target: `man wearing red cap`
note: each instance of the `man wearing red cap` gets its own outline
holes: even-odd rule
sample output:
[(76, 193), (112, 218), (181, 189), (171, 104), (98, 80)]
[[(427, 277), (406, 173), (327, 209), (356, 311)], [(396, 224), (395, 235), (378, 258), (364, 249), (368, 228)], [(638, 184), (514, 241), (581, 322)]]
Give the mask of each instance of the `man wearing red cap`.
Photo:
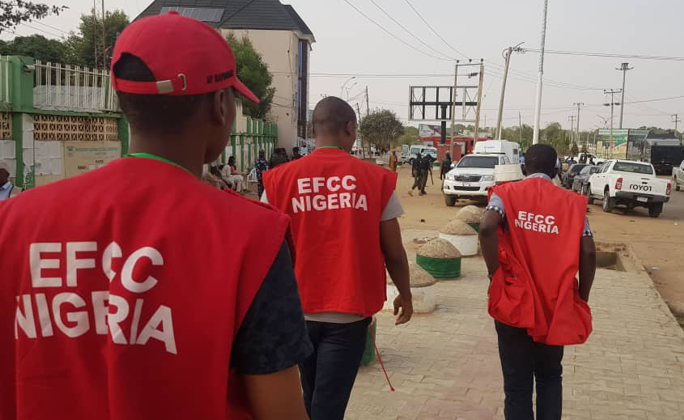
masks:
[[(132, 139), (131, 154), (99, 170), (27, 192), (0, 205), (0, 264), (4, 272), (0, 288), (0, 419), (138, 420), (167, 419), (306, 419), (296, 366), (313, 351), (307, 334), (287, 242), (289, 223), (287, 217), (265, 206), (213, 188), (199, 181), (204, 163), (214, 161), (225, 147), (235, 118), (234, 90), (252, 101), (259, 101), (237, 78), (234, 57), (226, 41), (213, 28), (193, 19), (171, 14), (137, 20), (121, 33), (112, 55), (112, 83), (119, 96), (121, 108), (130, 120)], [(230, 253), (224, 248), (228, 237)]]
[(342, 420), (366, 345), (367, 328), (373, 315), (381, 309), (386, 298), (386, 267), (399, 292), (394, 304), (397, 325), (409, 322), (413, 312), (407, 257), (403, 246), (398, 218), (404, 212), (395, 193), (397, 174), (361, 160), (349, 154), (356, 139), (356, 114), (349, 104), (336, 97), (327, 97), (318, 103), (313, 114), (313, 133), (316, 140), (316, 150), (310, 155), (264, 173), (265, 191), (261, 201), (268, 201), (291, 217), (297, 257), (295, 269), (314, 353), (300, 364), (301, 378), (307, 411), (312, 420)]

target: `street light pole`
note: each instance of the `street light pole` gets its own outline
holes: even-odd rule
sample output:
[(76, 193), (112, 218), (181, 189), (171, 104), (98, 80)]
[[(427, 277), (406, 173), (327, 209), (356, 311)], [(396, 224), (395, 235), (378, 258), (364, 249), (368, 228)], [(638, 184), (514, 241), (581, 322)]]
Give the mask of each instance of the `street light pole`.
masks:
[(542, 92), (543, 82), (543, 71), (545, 47), (547, 20), (548, 4), (548, 0), (544, 0), (543, 19), (543, 23), (541, 37), (541, 46), (539, 66), (539, 71), (537, 85), (535, 113), (533, 139), (533, 144), (539, 144), (539, 136), (541, 113)]
[(504, 102), (506, 86), (507, 78), (510, 64), (510, 60), (512, 53), (520, 51), (520, 46), (524, 43), (520, 43), (514, 47), (509, 47), (504, 50), (505, 68), (503, 78), (501, 94), (499, 108), (498, 112), (497, 127), (497, 131), (496, 138), (501, 141), (502, 129), (502, 121)]
[(344, 89), (348, 83), (356, 78), (357, 77), (353, 76), (351, 78), (346, 81), (345, 82), (342, 86), (341, 89), (340, 94), (340, 98), (342, 98), (344, 93)]
[(635, 67), (629, 67), (629, 63), (622, 63), (620, 68), (615, 69), (623, 72), (622, 94), (621, 101), (621, 105), (620, 103), (621, 108), (620, 113), (619, 128), (622, 129), (623, 127), (624, 105), (625, 93), (624, 95), (625, 90), (626, 76), (627, 71), (631, 70)]

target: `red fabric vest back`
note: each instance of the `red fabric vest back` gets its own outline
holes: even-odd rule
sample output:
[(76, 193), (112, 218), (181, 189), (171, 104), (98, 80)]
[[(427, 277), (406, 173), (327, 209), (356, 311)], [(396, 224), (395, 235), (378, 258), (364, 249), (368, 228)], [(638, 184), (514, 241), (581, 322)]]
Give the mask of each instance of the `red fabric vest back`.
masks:
[(382, 212), (396, 187), (397, 174), (375, 165), (363, 161), (339, 149), (322, 148), (305, 157), (263, 173), (266, 194), (270, 203), (290, 216), (297, 255), (295, 270), (305, 313), (338, 312), (369, 316), (379, 311), (386, 299), (384, 258), (380, 246), (380, 220)]
[(535, 341), (553, 345), (579, 344), (585, 342), (592, 330), (590, 308), (579, 296), (576, 277), (579, 267), (580, 242), (583, 234), (587, 202), (586, 198), (557, 187), (545, 179), (534, 178), (496, 186), (493, 191), (502, 199), (505, 208), (507, 228), (499, 230), (499, 244), (500, 268), (495, 274), (490, 287), (489, 310), (491, 316), (501, 322), (515, 327), (526, 328)]
[(127, 158), (111, 163), (104, 168), (48, 186), (36, 188), (0, 205), (0, 367), (0, 416), (1, 420), (26, 419), (113, 420), (192, 419), (217, 420), (250, 418), (245, 401), (237, 397), (243, 388), (229, 368), (233, 339), (281, 245), (289, 225), (286, 216), (264, 206), (204, 184), (180, 168), (159, 161), (141, 158)]

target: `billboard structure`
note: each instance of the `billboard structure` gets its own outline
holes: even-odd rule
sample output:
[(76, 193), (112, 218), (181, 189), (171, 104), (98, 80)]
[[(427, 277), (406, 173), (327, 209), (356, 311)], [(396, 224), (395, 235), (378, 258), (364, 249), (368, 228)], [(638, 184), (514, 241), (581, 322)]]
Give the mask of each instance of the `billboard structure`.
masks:
[[(451, 120), (452, 136), (455, 136), (455, 123), (474, 123), (475, 127), (474, 139), (478, 138), (483, 79), (484, 75), (484, 65), (482, 61), (478, 63), (456, 64), (453, 86), (409, 86), (409, 120), (420, 122), (441, 122), (441, 143), (446, 144), (446, 122)], [(460, 75), (468, 80), (464, 84), (459, 85), (459, 68), (472, 68), (476, 65), (479, 70)]]

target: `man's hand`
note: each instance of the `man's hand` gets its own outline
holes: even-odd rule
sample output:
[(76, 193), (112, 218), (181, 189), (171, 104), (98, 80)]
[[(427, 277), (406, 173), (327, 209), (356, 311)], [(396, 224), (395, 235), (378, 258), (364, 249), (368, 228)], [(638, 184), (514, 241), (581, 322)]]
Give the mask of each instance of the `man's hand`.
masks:
[(395, 325), (400, 325), (409, 322), (412, 317), (413, 313), (413, 309), (412, 298), (411, 296), (405, 298), (404, 296), (400, 294), (395, 298), (394, 303), (394, 315), (397, 316), (396, 320)]

